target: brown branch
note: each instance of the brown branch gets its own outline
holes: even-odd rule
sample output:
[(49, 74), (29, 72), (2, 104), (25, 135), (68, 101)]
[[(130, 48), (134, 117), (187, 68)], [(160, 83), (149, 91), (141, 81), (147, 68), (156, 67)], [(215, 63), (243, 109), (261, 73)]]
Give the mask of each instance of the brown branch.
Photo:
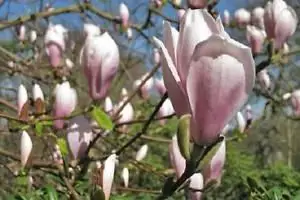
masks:
[[(53, 162), (49, 162), (37, 160), (33, 160), (29, 163), (30, 165), (30, 167), (37, 168), (48, 168), (57, 169), (59, 168), (58, 165), (54, 164)], [(13, 153), (0, 148), (0, 155), (7, 157), (16, 161), (20, 161), (20, 156)]]

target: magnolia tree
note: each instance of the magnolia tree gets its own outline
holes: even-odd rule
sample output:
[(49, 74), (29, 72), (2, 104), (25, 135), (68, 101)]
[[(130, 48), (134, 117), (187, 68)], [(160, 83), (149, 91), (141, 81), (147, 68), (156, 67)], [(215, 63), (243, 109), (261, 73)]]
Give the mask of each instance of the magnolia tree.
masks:
[[(16, 39), (0, 48), (3, 74), (19, 77), (21, 84), (15, 86), (16, 96), (8, 100), (4, 95), (0, 102), (3, 106), (0, 116), (7, 120), (3, 125), (3, 131), (14, 145), (5, 144), (0, 148), (1, 164), (12, 174), (3, 179), (18, 179), (22, 177), (29, 189), (38, 188), (50, 184), (60, 193), (62, 199), (109, 199), (116, 193), (127, 191), (152, 193), (154, 199), (180, 198), (185, 195), (186, 199), (198, 200), (205, 197), (206, 192), (222, 185), (222, 175), (226, 158), (226, 143), (243, 136), (254, 120), (248, 99), (253, 94), (260, 95), (272, 102), (286, 108), (290, 99), (292, 112), (286, 112), (287, 117), (296, 118), (300, 113), (300, 94), (296, 87), (274, 94), (276, 86), (269, 74), (280, 66), (289, 62), (297, 51), (296, 46), (289, 50), (298, 22), (297, 15), (292, 7), (282, 0), (274, 0), (251, 10), (241, 8), (232, 13), (227, 10), (222, 13), (218, 12), (218, 0), (182, 0), (146, 0), (117, 2), (76, 1), (69, 3), (36, 1), (32, 2), (1, 2), (2, 10), (9, 12), (22, 4), (39, 8), (14, 18), (8, 14), (0, 23), (0, 30), (9, 31)], [(155, 151), (148, 146), (150, 141), (161, 142), (169, 155), (169, 160), (164, 159), (164, 169), (156, 169), (155, 164), (143, 163), (148, 151)], [(160, 177), (160, 183), (153, 188), (146, 188), (133, 177), (146, 170)], [(159, 127), (167, 126), (170, 120), (175, 120), (176, 126), (175, 131), (164, 135), (158, 131), (156, 135), (148, 136), (152, 123)], [(241, 32), (244, 36), (237, 40), (234, 31)], [(140, 107), (147, 103), (150, 113)], [(9, 184), (13, 186), (14, 180), (8, 180)], [(61, 15), (63, 20), (56, 21)]]

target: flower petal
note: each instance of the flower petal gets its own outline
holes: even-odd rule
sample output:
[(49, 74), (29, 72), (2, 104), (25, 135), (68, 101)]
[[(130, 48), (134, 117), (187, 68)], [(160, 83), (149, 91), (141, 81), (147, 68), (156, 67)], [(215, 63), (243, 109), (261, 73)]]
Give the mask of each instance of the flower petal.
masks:
[(177, 65), (178, 73), (184, 86), (186, 81), (187, 75), (189, 68), (189, 63), (195, 48), (198, 43), (204, 41), (214, 33), (220, 33), (214, 19), (206, 10), (193, 10), (189, 9), (184, 16), (180, 24), (180, 29), (178, 45), (177, 52)]
[[(239, 49), (242, 51), (244, 50), (218, 37), (211, 37), (210, 39), (197, 46), (193, 59), (190, 65), (190, 69), (187, 80), (187, 92), (189, 99), (194, 121), (194, 124), (192, 128), (192, 139), (198, 144), (209, 144), (215, 141), (222, 129), (231, 119), (246, 100), (254, 84), (254, 64), (248, 63), (242, 58), (246, 58), (246, 55), (238, 57), (231, 56)], [(202, 47), (208, 48), (208, 51), (203, 50)]]
[(177, 46), (179, 35), (178, 31), (174, 28), (171, 26), (169, 22), (165, 21), (164, 24), (164, 44), (168, 52), (171, 57), (174, 64), (176, 67), (176, 58)]
[(156, 42), (157, 46), (161, 49), (163, 54), (162, 59), (162, 65), (163, 77), (165, 85), (167, 89), (169, 98), (170, 98), (173, 106), (177, 115), (180, 116), (189, 112), (188, 103), (187, 99), (181, 85), (181, 81), (178, 74), (176, 69), (168, 52), (163, 43), (159, 40), (155, 38), (154, 39), (155, 43)]

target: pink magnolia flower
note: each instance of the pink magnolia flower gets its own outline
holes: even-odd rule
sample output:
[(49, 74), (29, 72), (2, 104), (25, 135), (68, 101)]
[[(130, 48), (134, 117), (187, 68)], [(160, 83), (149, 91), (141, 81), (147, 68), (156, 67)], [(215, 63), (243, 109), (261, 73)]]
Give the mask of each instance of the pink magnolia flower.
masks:
[[(115, 42), (107, 32), (99, 36), (92, 36), (87, 38), (84, 46), (82, 51), (81, 62), (84, 68), (84, 72), (86, 77), (88, 81), (89, 91), (91, 98), (95, 100), (101, 100), (106, 97), (112, 81), (117, 72), (118, 67), (119, 63), (119, 52), (118, 47)], [(105, 46), (107, 48), (102, 48)]]
[(93, 138), (93, 134), (91, 126), (89, 121), (83, 116), (76, 116), (69, 121), (69, 126), (67, 130), (67, 139), (70, 151), (72, 154), (74, 159), (81, 159), (84, 155), (89, 145)]
[(266, 69), (264, 69), (258, 73), (257, 76), (259, 83), (262, 89), (267, 90), (270, 88), (271, 84), (271, 80), (269, 75)]
[(163, 96), (165, 93), (167, 91), (163, 80), (161, 79), (156, 78), (154, 81), (154, 84), (156, 89), (160, 96)]
[[(54, 112), (54, 117), (66, 117), (71, 114), (74, 110), (77, 104), (77, 94), (75, 89), (71, 88), (69, 82), (65, 82), (56, 86), (54, 93), (55, 93)], [(59, 129), (63, 128), (64, 124), (64, 120), (62, 119), (59, 119), (55, 120), (55, 127)]]
[(237, 10), (236, 10), (234, 14), (234, 17), (236, 21), (239, 26), (244, 26), (250, 23), (251, 18), (251, 14), (246, 9), (242, 8), (241, 8)]
[(21, 155), (21, 163), (23, 167), (25, 166), (31, 153), (33, 145), (30, 137), (26, 131), (23, 131), (22, 133), (20, 145)]
[(230, 19), (231, 21), (230, 17), (230, 14), (228, 10), (226, 9), (225, 8), (223, 15), (223, 22), (226, 26), (230, 25)]
[(187, 1), (189, 8), (195, 9), (204, 8), (205, 8), (208, 2), (207, 0), (187, 0)]
[(119, 11), (122, 23), (122, 27), (125, 29), (127, 29), (129, 24), (129, 20), (130, 14), (127, 6), (123, 3), (121, 3), (119, 7)]
[(184, 10), (186, 9), (178, 9), (177, 12), (177, 14), (179, 21), (182, 19), (186, 11)]
[(217, 139), (222, 129), (231, 119), (245, 102), (254, 85), (255, 75), (255, 67), (250, 48), (231, 39), (225, 32), (219, 17), (216, 22), (206, 10), (188, 10), (180, 24), (180, 30), (179, 34), (167, 21), (164, 25), (164, 45), (160, 40), (155, 39), (156, 43), (161, 49), (163, 53), (163, 60), (162, 65), (164, 81), (171, 101), (178, 116), (189, 113), (192, 115), (191, 128), (191, 137), (194, 142), (198, 144), (205, 145), (212, 143)]
[(201, 173), (197, 173), (193, 174), (190, 178), (189, 191), (189, 196), (191, 200), (200, 200), (201, 198), (202, 193), (199, 191), (192, 191), (195, 190), (199, 190), (203, 189), (204, 183), (203, 177)]
[(263, 44), (266, 37), (266, 35), (265, 31), (259, 29), (254, 26), (247, 25), (246, 37), (247, 39), (249, 44), (250, 44), (252, 51), (253, 54), (257, 54), (261, 52), (263, 47)]
[(268, 38), (274, 38), (274, 45), (276, 49), (282, 48), (283, 44), (288, 40), (288, 38), (292, 36), (296, 30), (298, 19), (297, 15), (293, 8), (287, 5), (285, 1), (281, 0), (273, 0), (273, 2), (268, 2), (265, 7), (264, 19), (264, 23), (266, 31)]
[(204, 184), (206, 185), (211, 181), (220, 181), (222, 175), (222, 171), (225, 163), (226, 151), (225, 138), (220, 145), (214, 156), (212, 158), (210, 162), (205, 166), (204, 167), (203, 172), (204, 180)]
[(176, 135), (174, 135), (170, 144), (169, 145), (169, 156), (171, 165), (175, 171), (177, 179), (178, 178), (183, 174), (183, 173), (185, 169), (186, 165), (186, 161), (182, 155), (179, 149), (178, 142)]
[(28, 100), (28, 96), (26, 88), (25, 89), (24, 85), (21, 84), (18, 89), (17, 103), (18, 107), (18, 115), (20, 116), (22, 113), (22, 109), (23, 111), (24, 106), (27, 102)]
[(59, 25), (54, 25), (50, 24), (46, 32), (45, 37), (46, 54), (47, 54), (51, 65), (53, 66), (51, 67), (58, 67), (60, 64), (63, 54), (63, 53), (65, 50), (65, 39), (67, 31), (62, 25), (58, 24)]
[[(174, 109), (171, 102), (169, 98), (168, 99), (167, 98), (161, 107), (158, 112), (158, 116), (161, 117), (163, 117), (171, 115), (175, 113)], [(163, 126), (165, 123), (165, 119), (161, 119), (160, 122)]]
[(260, 7), (257, 7), (253, 9), (251, 15), (251, 21), (252, 25), (256, 26), (261, 29), (264, 29), (264, 8)]

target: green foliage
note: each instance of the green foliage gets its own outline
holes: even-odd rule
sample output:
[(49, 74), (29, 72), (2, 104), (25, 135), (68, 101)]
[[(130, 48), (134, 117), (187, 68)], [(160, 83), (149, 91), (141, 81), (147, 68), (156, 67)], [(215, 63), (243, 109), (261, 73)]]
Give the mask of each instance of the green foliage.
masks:
[(205, 193), (206, 199), (224, 199), (228, 200), (241, 199), (265, 200), (282, 199), (295, 199), (300, 193), (300, 173), (292, 169), (290, 169), (284, 164), (280, 163), (264, 168), (255, 163), (255, 157), (246, 153), (241, 151), (236, 143), (228, 143), (226, 166), (225, 167), (225, 172), (222, 178), (222, 182), (218, 188), (206, 194)]
[(100, 127), (106, 130), (107, 130), (111, 131), (113, 128), (113, 123), (109, 116), (103, 111), (98, 107), (94, 107), (91, 113), (92, 116)]

